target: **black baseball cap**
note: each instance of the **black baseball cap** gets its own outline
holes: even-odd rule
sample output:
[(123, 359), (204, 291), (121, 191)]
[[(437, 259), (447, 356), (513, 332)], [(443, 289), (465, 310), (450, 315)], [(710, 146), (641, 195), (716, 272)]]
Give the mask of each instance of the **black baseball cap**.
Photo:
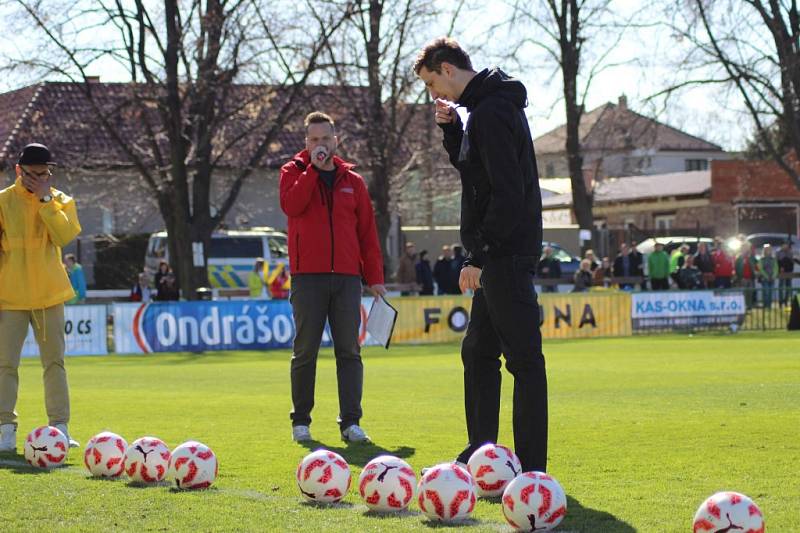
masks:
[(21, 152), (17, 163), (21, 165), (57, 165), (52, 159), (50, 151), (45, 145), (37, 143), (32, 143), (25, 146)]

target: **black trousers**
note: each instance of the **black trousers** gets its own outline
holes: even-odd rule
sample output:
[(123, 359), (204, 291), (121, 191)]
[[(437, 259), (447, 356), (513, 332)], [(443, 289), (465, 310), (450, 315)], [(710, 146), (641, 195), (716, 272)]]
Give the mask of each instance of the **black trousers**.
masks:
[(326, 321), (330, 322), (330, 329), (334, 347), (337, 372), (338, 395), (340, 411), (338, 421), (342, 430), (359, 423), (362, 413), (361, 404), (363, 385), (363, 367), (358, 339), (360, 322), (361, 280), (355, 276), (332, 274), (300, 274), (292, 276), (292, 289), (290, 297), (296, 328), (290, 371), (293, 409), (290, 415), (293, 425), (310, 425), (314, 400), (317, 358)]
[(476, 449), (487, 442), (497, 442), (501, 387), (500, 354), (505, 355), (506, 367), (514, 378), (513, 409), (514, 447), (525, 471), (546, 471), (548, 425), (547, 382), (540, 327), (540, 312), (533, 281), (537, 257), (517, 257), (491, 258), (482, 270), (481, 281), (482, 288), (475, 291), (468, 327), (462, 346), (462, 360), (464, 368), (465, 408), (469, 444), (457, 459), (465, 463)]
[(669, 282), (667, 278), (658, 279), (654, 278), (651, 278), (651, 282), (652, 290), (657, 291), (669, 290)]

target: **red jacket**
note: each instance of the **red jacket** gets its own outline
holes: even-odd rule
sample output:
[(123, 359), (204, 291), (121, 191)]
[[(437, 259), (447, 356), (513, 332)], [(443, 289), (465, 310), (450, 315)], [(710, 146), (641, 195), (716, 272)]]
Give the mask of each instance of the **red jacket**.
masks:
[(292, 273), (335, 273), (362, 276), (368, 285), (384, 284), (383, 263), (372, 205), (363, 177), (352, 171), (353, 165), (337, 157), (333, 157), (337, 170), (332, 190), (321, 180), (315, 167), (311, 165), (308, 152), (303, 150), (281, 168), (280, 181), (280, 204), (288, 219), (290, 269)]
[(712, 257), (714, 265), (714, 275), (717, 277), (732, 277), (734, 272), (734, 261), (732, 257), (726, 253), (718, 250), (712, 251)]

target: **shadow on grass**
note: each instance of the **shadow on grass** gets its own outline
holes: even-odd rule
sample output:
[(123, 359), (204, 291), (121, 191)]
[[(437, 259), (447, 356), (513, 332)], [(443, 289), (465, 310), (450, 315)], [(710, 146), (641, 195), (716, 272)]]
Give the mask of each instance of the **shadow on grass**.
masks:
[(568, 531), (592, 533), (601, 531), (604, 533), (635, 533), (637, 530), (629, 524), (617, 518), (613, 515), (607, 512), (582, 506), (579, 501), (567, 495), (567, 513), (563, 521), (559, 526), (560, 530)]
[(363, 517), (381, 520), (385, 519), (414, 517), (422, 515), (421, 511), (416, 511), (406, 508), (399, 511), (384, 511), (368, 510), (362, 513)]
[(342, 501), (336, 502), (323, 502), (304, 500), (299, 504), (305, 507), (320, 509), (350, 509), (354, 507), (354, 504), (347, 502)]
[(401, 459), (405, 459), (414, 455), (416, 450), (414, 447), (402, 446), (392, 449), (384, 448), (374, 443), (353, 443), (346, 446), (330, 446), (320, 441), (312, 440), (298, 443), (310, 451), (315, 451), (319, 449), (325, 449), (336, 453), (340, 455), (351, 465), (363, 467), (371, 460), (381, 455), (392, 455)]
[(432, 529), (447, 528), (465, 528), (481, 526), (485, 524), (479, 520), (471, 518), (449, 521), (444, 521), (432, 519), (426, 519), (422, 521), (422, 524)]
[(173, 485), (167, 481), (156, 482), (154, 483), (147, 483), (136, 481), (129, 481), (126, 486), (133, 489), (145, 489), (158, 488), (169, 487)]
[(0, 453), (0, 469), (9, 470), (16, 474), (35, 475), (49, 474), (51, 471), (67, 467), (67, 465), (61, 465), (57, 467), (49, 468), (42, 468), (34, 467), (27, 463), (27, 462), (22, 454), (8, 452)]

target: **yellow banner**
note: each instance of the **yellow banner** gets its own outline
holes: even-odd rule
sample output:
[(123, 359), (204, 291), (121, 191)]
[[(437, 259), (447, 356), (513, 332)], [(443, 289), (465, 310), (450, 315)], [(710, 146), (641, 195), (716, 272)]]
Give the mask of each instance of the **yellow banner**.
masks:
[[(631, 335), (631, 294), (619, 292), (586, 292), (588, 293), (540, 294), (539, 301), (542, 317), (541, 327), (543, 338), (570, 338)], [(392, 298), (391, 303), (399, 312), (391, 343), (437, 343), (461, 341), (466, 330), (472, 298), (465, 296), (441, 296), (437, 297), (410, 297)]]

